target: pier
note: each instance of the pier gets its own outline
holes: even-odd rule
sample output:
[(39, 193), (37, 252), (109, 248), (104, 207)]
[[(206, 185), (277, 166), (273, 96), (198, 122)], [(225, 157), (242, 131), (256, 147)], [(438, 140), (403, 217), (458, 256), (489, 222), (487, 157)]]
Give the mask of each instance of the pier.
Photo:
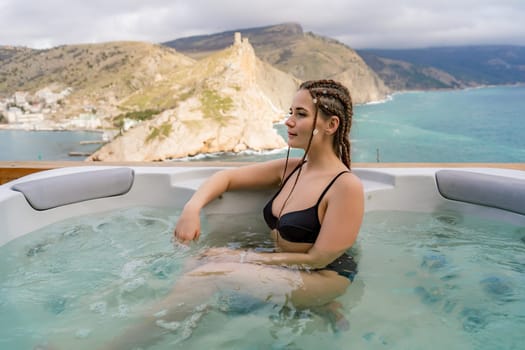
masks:
[(109, 142), (105, 140), (89, 140), (87, 141), (80, 141), (79, 143), (80, 145), (97, 144), (104, 144)]
[(82, 152), (72, 151), (67, 154), (70, 156), (87, 157), (91, 155), (93, 153), (91, 152)]

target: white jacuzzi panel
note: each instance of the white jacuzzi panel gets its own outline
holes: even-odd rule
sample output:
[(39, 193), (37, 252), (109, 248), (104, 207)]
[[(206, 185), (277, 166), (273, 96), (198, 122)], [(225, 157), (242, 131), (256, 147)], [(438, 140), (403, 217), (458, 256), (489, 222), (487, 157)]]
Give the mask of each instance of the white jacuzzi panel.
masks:
[[(30, 181), (94, 170), (113, 168), (101, 166), (86, 167), (82, 166), (57, 169), (33, 174), (0, 186), (0, 246), (17, 237), (52, 223), (76, 216), (135, 206), (171, 207), (175, 210), (180, 210), (200, 184), (212, 174), (222, 168), (216, 167), (132, 167), (135, 175), (133, 185), (127, 193), (119, 196), (89, 200), (42, 211), (34, 210), (28, 203), (22, 193), (11, 189), (14, 184), (26, 181)], [(435, 174), (438, 168), (369, 168), (353, 170), (361, 179), (365, 188), (365, 211), (394, 210), (425, 212), (443, 212), (452, 211), (505, 221), (517, 225), (525, 226), (525, 215), (483, 206), (448, 200), (441, 196), (437, 188)], [(240, 213), (260, 213), (265, 202), (271, 194), (268, 190), (259, 192), (233, 192), (224, 194), (221, 198), (207, 206), (204, 213), (218, 218), (221, 214)], [(461, 170), (514, 178), (525, 181), (525, 172), (501, 169), (471, 169), (461, 168)]]

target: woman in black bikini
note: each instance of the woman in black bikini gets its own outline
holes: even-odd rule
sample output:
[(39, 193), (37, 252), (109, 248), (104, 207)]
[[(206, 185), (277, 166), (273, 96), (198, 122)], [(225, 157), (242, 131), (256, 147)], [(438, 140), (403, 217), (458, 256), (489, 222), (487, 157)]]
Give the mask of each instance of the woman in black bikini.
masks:
[[(185, 205), (174, 231), (175, 238), (182, 243), (197, 239), (200, 234), (200, 212), (203, 207), (226, 191), (255, 188), (276, 188), (277, 192), (264, 208), (263, 213), (275, 243), (275, 252), (267, 253), (221, 248), (209, 249), (205, 255), (209, 261), (186, 274), (177, 282), (171, 294), (152, 311), (167, 310), (159, 319), (151, 318), (151, 327), (168, 325), (189, 315), (200, 305), (219, 293), (241, 293), (261, 302), (301, 308), (329, 307), (334, 299), (343, 294), (352, 281), (357, 271), (355, 262), (346, 252), (356, 240), (364, 213), (364, 194), (361, 182), (350, 170), (350, 147), (349, 136), (352, 119), (352, 104), (348, 90), (339, 83), (329, 80), (303, 82), (294, 98), (287, 121), (289, 147), (305, 149), (302, 159), (289, 158), (219, 171), (209, 178)], [(147, 341), (131, 330), (123, 342), (137, 346)], [(117, 345), (108, 348), (119, 348), (124, 339), (120, 338)]]

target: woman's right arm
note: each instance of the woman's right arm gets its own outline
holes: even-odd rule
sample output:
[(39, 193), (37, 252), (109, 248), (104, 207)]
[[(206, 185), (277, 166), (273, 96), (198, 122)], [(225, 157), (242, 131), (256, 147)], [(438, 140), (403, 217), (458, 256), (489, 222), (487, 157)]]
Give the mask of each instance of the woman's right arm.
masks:
[(232, 190), (256, 188), (265, 188), (276, 186), (280, 183), (285, 161), (280, 159), (251, 165), (222, 170), (215, 173), (204, 182), (185, 205), (177, 223), (174, 233), (175, 238), (182, 243), (197, 239), (200, 235), (200, 212), (202, 208), (225, 192)]

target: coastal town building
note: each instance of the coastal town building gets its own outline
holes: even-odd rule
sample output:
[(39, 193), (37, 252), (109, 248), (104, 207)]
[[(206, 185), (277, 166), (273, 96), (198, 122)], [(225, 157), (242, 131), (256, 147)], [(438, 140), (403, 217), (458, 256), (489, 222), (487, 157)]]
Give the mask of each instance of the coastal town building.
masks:
[(44, 117), (43, 113), (34, 113), (32, 112), (26, 113), (21, 109), (17, 107), (10, 107), (5, 113), (5, 118), (9, 124), (15, 124), (19, 126), (29, 126), (29, 128), (32, 128), (32, 125), (40, 123), (44, 121)]
[(97, 129), (102, 127), (102, 123), (100, 119), (96, 116), (98, 115), (87, 113), (83, 113), (85, 114), (81, 114), (77, 117), (69, 120), (69, 121), (67, 125), (72, 128), (79, 129)]
[[(73, 89), (69, 87), (57, 93), (54, 92), (48, 87), (39, 90), (33, 95), (24, 91), (17, 91), (12, 96), (0, 101), (0, 121), (4, 123), (4, 127), (20, 129), (36, 130), (51, 129), (65, 129), (69, 128), (82, 129), (96, 129), (102, 127), (100, 118), (95, 113), (83, 113), (64, 122), (55, 122), (53, 117), (61, 107), (60, 103), (72, 93)], [(92, 107), (89, 111), (93, 111)]]

